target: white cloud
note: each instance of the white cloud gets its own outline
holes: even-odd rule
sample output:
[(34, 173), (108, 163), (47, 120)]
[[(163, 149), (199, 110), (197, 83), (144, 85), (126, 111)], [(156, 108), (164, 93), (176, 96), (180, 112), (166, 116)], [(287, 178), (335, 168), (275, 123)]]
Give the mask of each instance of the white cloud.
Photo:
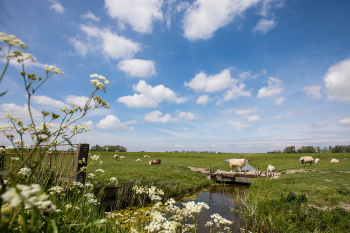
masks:
[(203, 71), (196, 75), (189, 83), (185, 82), (184, 85), (189, 87), (195, 90), (195, 91), (214, 92), (225, 89), (235, 84), (239, 81), (231, 77), (230, 71), (229, 69), (225, 69), (220, 73), (215, 75), (211, 75), (207, 76)]
[[(29, 119), (28, 105), (26, 104), (22, 106), (11, 103), (10, 104), (4, 103), (2, 103), (0, 109), (1, 109), (0, 114), (0, 118), (3, 119), (7, 113), (8, 113), (14, 116), (19, 117), (23, 119)], [(32, 107), (31, 106), (31, 111), (33, 118), (38, 119), (42, 119), (42, 115), (39, 111)]]
[(192, 3), (190, 7), (188, 7), (183, 20), (184, 35), (187, 39), (191, 40), (204, 39), (208, 39), (212, 37), (214, 32), (220, 28), (232, 22), (233, 18), (238, 15), (242, 15), (244, 11), (251, 7), (255, 5), (260, 0), (235, 0), (237, 1), (229, 0), (216, 1), (208, 0), (197, 0)]
[(147, 113), (144, 117), (144, 119), (150, 122), (160, 122), (165, 123), (169, 121), (178, 121), (180, 120), (176, 118), (172, 118), (170, 114), (167, 114), (163, 116), (163, 112), (162, 114), (158, 109), (157, 111), (153, 111), (149, 113)]
[(118, 118), (113, 115), (108, 115), (103, 119), (99, 121), (100, 122), (96, 124), (97, 126), (98, 127), (104, 129), (121, 130), (133, 130), (133, 127), (127, 127), (127, 125), (126, 124), (121, 122)]
[(258, 77), (259, 75), (260, 74), (256, 74), (252, 76), (251, 72), (249, 69), (248, 71), (242, 72), (239, 74), (239, 76), (241, 79), (252, 78), (253, 78), (253, 79)]
[(243, 89), (247, 86), (245, 84), (241, 83), (238, 85), (234, 85), (231, 89), (227, 90), (224, 96), (223, 100), (225, 101), (229, 100), (238, 99), (238, 97), (242, 96), (247, 97), (251, 96), (251, 92)]
[(281, 115), (275, 117), (276, 121), (277, 119), (286, 118), (290, 116), (294, 114), (290, 111), (289, 110), (285, 116), (281, 116)]
[(350, 125), (350, 118), (343, 118), (345, 119), (341, 119), (338, 123), (339, 125), (345, 127), (349, 127)]
[(278, 98), (274, 101), (275, 106), (276, 105), (277, 107), (277, 105), (281, 105), (285, 99), (282, 97), (280, 97)]
[(49, 7), (55, 10), (55, 11), (59, 13), (63, 13), (64, 12), (64, 8), (60, 3), (56, 2), (54, 2), (54, 4)]
[(335, 100), (347, 102), (350, 102), (350, 91), (349, 93), (350, 87), (350, 58), (348, 58), (330, 67), (324, 77), (325, 86), (328, 92), (328, 98), (331, 100)]
[(187, 98), (182, 97), (178, 98), (174, 92), (170, 89), (160, 85), (153, 87), (147, 84), (144, 80), (140, 80), (137, 85), (133, 85), (133, 90), (141, 93), (140, 95), (136, 94), (133, 96), (126, 96), (118, 98), (117, 102), (121, 102), (126, 104), (130, 107), (156, 107), (160, 102), (167, 101), (171, 103), (175, 103), (179, 104), (185, 102)]
[(135, 77), (140, 77), (145, 78), (150, 77), (156, 75), (155, 64), (155, 62), (150, 60), (130, 59), (126, 60), (124, 60), (118, 63), (117, 68), (120, 70), (124, 71), (128, 76)]
[(134, 54), (141, 50), (141, 47), (139, 43), (130, 40), (118, 35), (114, 32), (112, 32), (109, 28), (101, 30), (95, 27), (85, 25), (81, 25), (80, 28), (83, 31), (90, 37), (97, 38), (96, 46), (93, 42), (90, 46), (94, 48), (95, 47), (102, 48), (102, 53), (108, 57), (114, 59), (122, 59), (133, 58)]
[(163, 14), (161, 8), (163, 0), (146, 0), (148, 1), (140, 0), (105, 0), (105, 7), (109, 16), (113, 18), (117, 18), (121, 24), (127, 23), (127, 24), (131, 25), (132, 29), (138, 32), (143, 33), (151, 33), (153, 28), (153, 22), (158, 20), (162, 20)]
[(145, 96), (142, 94), (136, 94), (136, 93), (132, 96), (127, 96), (119, 97), (117, 101), (125, 104), (130, 108), (154, 108), (158, 106), (158, 103), (154, 100)]
[(183, 119), (184, 120), (191, 120), (195, 118), (195, 115), (193, 113), (189, 112), (179, 112), (178, 115), (178, 117)]
[(93, 123), (90, 119), (89, 121), (84, 121), (83, 120), (82, 125), (84, 125), (88, 126), (89, 130), (92, 130), (93, 128)]
[(177, 144), (173, 147), (180, 148), (182, 148), (186, 146), (179, 144)]
[(236, 122), (230, 121), (232, 120), (227, 120), (227, 121), (230, 125), (235, 126), (233, 127), (237, 129), (236, 130), (240, 132), (244, 129), (252, 128), (252, 126), (251, 125), (243, 124)]
[(130, 120), (132, 121), (128, 121), (123, 124), (129, 125), (127, 124), (138, 124), (140, 123), (135, 120)]
[(70, 38), (68, 39), (69, 41), (74, 47), (79, 54), (84, 57), (87, 54), (88, 50), (87, 46), (84, 43), (79, 40), (75, 38)]
[(256, 26), (253, 28), (253, 32), (260, 32), (264, 34), (265, 34), (269, 31), (271, 30), (276, 26), (277, 22), (272, 19), (273, 20), (261, 19), (260, 19)]
[(256, 107), (252, 108), (244, 109), (239, 109), (235, 108), (227, 110), (228, 111), (224, 111), (222, 112), (228, 114), (235, 113), (237, 115), (244, 115), (248, 114), (252, 112), (255, 112), (259, 109)]
[(100, 21), (100, 18), (96, 16), (90, 11), (89, 10), (86, 14), (81, 16), (83, 20), (84, 19), (90, 19), (95, 21), (98, 22)]
[(31, 99), (32, 99), (34, 103), (46, 106), (57, 108), (61, 108), (65, 106), (66, 106), (66, 104), (60, 101), (52, 99), (52, 98), (45, 96), (32, 96)]
[(185, 127), (184, 130), (187, 131), (190, 129), (187, 127)]
[(278, 94), (279, 94), (284, 90), (282, 86), (282, 82), (281, 80), (277, 78), (269, 77), (267, 82), (268, 84), (268, 86), (266, 87), (262, 87), (258, 92), (258, 93), (257, 97), (260, 98), (272, 96)]
[(261, 118), (257, 115), (254, 115), (250, 116), (246, 115), (248, 116), (244, 116), (248, 119), (248, 121), (252, 122), (261, 120), (259, 119)]
[(210, 99), (209, 95), (202, 95), (200, 96), (199, 96), (196, 102), (196, 104), (206, 105), (206, 104), (209, 100)]
[(70, 95), (66, 97), (65, 102), (70, 104), (71, 103), (75, 103), (79, 105), (79, 106), (83, 108), (88, 99), (88, 97), (84, 96), (80, 96)]
[(310, 96), (311, 99), (318, 99), (322, 97), (322, 95), (320, 91), (321, 90), (321, 86), (315, 85), (311, 85), (313, 86), (308, 86), (303, 88), (303, 89), (306, 93), (306, 96)]

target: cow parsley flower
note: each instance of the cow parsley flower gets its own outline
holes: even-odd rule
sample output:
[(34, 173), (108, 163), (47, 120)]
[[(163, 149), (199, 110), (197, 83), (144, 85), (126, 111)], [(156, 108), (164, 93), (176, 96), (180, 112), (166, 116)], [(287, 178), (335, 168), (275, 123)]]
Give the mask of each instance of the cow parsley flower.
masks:
[(91, 158), (91, 159), (96, 161), (100, 159), (100, 155), (94, 155), (89, 157)]
[(24, 167), (26, 168), (21, 168), (18, 173), (18, 175), (20, 175), (24, 176), (24, 177), (29, 175), (32, 170), (30, 168)]
[(13, 126), (5, 125), (0, 125), (0, 132), (11, 131), (15, 128)]
[(59, 74), (64, 75), (64, 73), (59, 69), (55, 67), (50, 65), (51, 66), (45, 65), (44, 67), (46, 71), (47, 74), (51, 74), (49, 73), (55, 74)]
[(85, 186), (80, 182), (73, 182), (74, 187), (75, 186), (79, 186), (77, 187), (82, 188)]
[(111, 177), (110, 180), (110, 182), (115, 183), (116, 186), (118, 183), (117, 178), (113, 177)]
[(58, 194), (64, 191), (63, 187), (59, 186), (56, 186), (51, 188), (47, 191), (52, 195), (56, 193), (58, 193)]
[(98, 169), (94, 172), (97, 173), (101, 173), (101, 175), (104, 175), (105, 171), (102, 169)]
[(93, 173), (89, 173), (88, 176), (89, 179), (93, 179), (97, 176)]

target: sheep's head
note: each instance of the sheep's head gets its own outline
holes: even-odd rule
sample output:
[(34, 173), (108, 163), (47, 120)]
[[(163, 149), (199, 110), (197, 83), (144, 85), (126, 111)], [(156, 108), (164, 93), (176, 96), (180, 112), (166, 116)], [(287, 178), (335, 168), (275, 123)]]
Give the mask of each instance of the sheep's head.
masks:
[(301, 157), (300, 160), (300, 162), (303, 162), (304, 161), (304, 157)]
[(248, 160), (246, 159), (244, 159), (245, 163), (248, 163)]

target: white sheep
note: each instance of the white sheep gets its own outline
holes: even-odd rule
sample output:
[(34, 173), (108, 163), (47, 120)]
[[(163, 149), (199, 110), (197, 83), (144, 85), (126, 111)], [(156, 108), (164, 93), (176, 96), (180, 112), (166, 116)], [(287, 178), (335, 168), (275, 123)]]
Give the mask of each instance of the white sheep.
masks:
[(114, 160), (117, 160), (118, 159), (118, 155), (116, 153), (114, 156)]
[(315, 164), (320, 164), (320, 159), (318, 158), (315, 159)]
[(332, 165), (334, 163), (339, 163), (339, 160), (335, 159), (332, 159), (331, 161)]
[(141, 159), (137, 159), (136, 161), (141, 161)]
[(145, 159), (147, 157), (151, 157), (148, 155), (144, 155)]
[(310, 156), (305, 156), (307, 157), (302, 157), (301, 156), (300, 161), (302, 165), (303, 166), (305, 162), (305, 167), (306, 165), (306, 163), (310, 163), (310, 166), (312, 166), (312, 164), (314, 161), (314, 159)]
[(275, 167), (271, 165), (268, 165), (267, 172), (267, 176), (275, 176)]
[(120, 160), (124, 160), (125, 158), (125, 156), (120, 156)]
[(230, 159), (229, 163), (231, 168), (231, 172), (233, 171), (233, 167), (237, 167), (240, 168), (241, 172), (242, 170), (242, 169), (248, 161), (247, 159)]

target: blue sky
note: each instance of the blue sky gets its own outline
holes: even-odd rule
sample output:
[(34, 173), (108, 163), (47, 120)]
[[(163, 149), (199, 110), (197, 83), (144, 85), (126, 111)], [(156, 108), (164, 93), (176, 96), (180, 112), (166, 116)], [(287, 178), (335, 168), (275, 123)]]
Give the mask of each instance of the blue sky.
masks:
[[(90, 74), (104, 75), (110, 82), (106, 93), (98, 94), (111, 105), (110, 109), (97, 109), (77, 123), (90, 125), (90, 132), (76, 136), (76, 142), (104, 145), (124, 145), (131, 151), (164, 151), (183, 150), (235, 152), (265, 152), (293, 145), (297, 147), (308, 146), (350, 145), (350, 1), (236, 0), (198, 0), (194, 1), (160, 0), (130, 0), (80, 1), (19, 1), (0, 2), (0, 31), (15, 35), (27, 44), (29, 48), (26, 52), (33, 54), (38, 62), (27, 65), (27, 71), (43, 75), (45, 70), (41, 67), (48, 64), (59, 68), (66, 74), (53, 76), (36, 94), (32, 106), (40, 123), (40, 110), (56, 111), (72, 101), (82, 105), (93, 88), (90, 81)], [(0, 124), (7, 124), (4, 115), (8, 113), (28, 119), (25, 114), (26, 98), (18, 66), (13, 61), (0, 87), (0, 91), (9, 90), (0, 100)], [(9, 145), (4, 136), (0, 136), (0, 144)]]

